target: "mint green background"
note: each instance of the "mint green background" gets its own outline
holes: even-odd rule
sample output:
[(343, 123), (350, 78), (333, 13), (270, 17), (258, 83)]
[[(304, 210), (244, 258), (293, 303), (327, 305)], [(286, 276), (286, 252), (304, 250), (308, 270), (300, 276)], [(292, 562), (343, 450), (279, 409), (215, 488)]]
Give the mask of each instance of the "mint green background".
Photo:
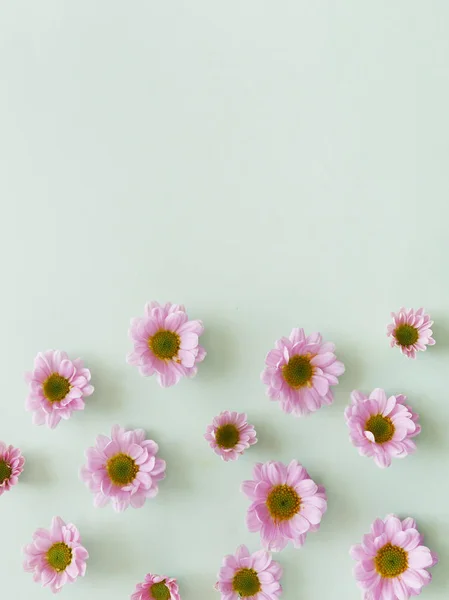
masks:
[[(367, 531), (374, 518), (392, 512), (417, 518), (429, 546), (440, 554), (442, 564), (434, 570), (434, 582), (421, 596), (427, 600), (447, 599), (449, 554), (448, 470), (449, 457), (447, 378), (449, 351), (448, 205), (449, 7), (447, 1), (212, 1), (18, 0), (0, 2), (0, 174), (1, 364), (0, 438), (22, 448), (28, 461), (20, 486), (0, 498), (2, 520), (0, 542), (1, 595), (11, 600), (50, 598), (22, 570), (20, 550), (37, 526), (48, 526), (54, 513), (76, 523), (91, 554), (86, 578), (64, 590), (64, 599), (124, 600), (149, 570), (179, 577), (183, 600), (219, 598), (212, 588), (223, 555), (243, 542), (256, 551), (259, 538), (247, 532), (243, 519), (249, 502), (238, 490), (255, 461), (299, 459), (329, 492), (329, 509), (319, 533), (311, 535), (304, 549), (283, 551), (285, 600), (355, 600), (361, 596), (353, 580), (348, 549)], [(123, 514), (93, 508), (91, 495), (77, 477), (85, 448), (117, 422), (128, 427), (144, 427), (159, 444), (169, 472), (156, 500)], [(334, 341), (347, 370), (336, 392), (335, 404), (306, 419), (296, 420), (267, 399), (259, 376), (274, 339), (288, 334), (295, 325)], [(185, 303), (191, 317), (205, 320), (204, 342), (209, 354), (195, 379), (166, 390), (125, 364), (128, 323), (151, 298)], [(377, 386), (406, 395), (423, 420), (418, 453), (383, 472), (350, 445), (342, 413), (353, 388), (369, 391)], [(58, 347), (87, 360), (97, 390), (85, 410), (53, 431), (33, 426), (23, 407), (27, 389), (21, 377), (38, 351)], [(222, 464), (201, 437), (212, 417), (224, 408), (247, 411), (261, 441), (236, 463)], [(427, 308), (435, 320), (436, 346), (413, 362), (389, 348), (385, 332), (390, 312), (403, 305)]]

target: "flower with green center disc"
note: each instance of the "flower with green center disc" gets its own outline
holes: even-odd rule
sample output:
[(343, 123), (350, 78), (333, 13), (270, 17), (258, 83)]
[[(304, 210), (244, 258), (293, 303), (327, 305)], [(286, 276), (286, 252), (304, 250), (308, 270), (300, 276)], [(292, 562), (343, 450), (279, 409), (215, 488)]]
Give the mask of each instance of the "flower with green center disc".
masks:
[(378, 551), (374, 561), (376, 572), (384, 578), (395, 578), (399, 576), (408, 569), (408, 553), (402, 548), (388, 543)]
[(301, 500), (298, 494), (292, 487), (285, 484), (274, 486), (268, 494), (266, 502), (267, 507), (272, 518), (277, 523), (289, 520), (299, 512), (301, 504)]
[(2, 484), (9, 479), (12, 473), (12, 470), (10, 465), (4, 460), (0, 460), (0, 485)]
[(233, 590), (243, 598), (248, 598), (255, 595), (261, 591), (261, 584), (257, 573), (254, 569), (244, 568), (236, 572), (233, 578), (232, 583)]
[(52, 568), (58, 572), (64, 571), (72, 562), (72, 552), (71, 548), (61, 541), (52, 545), (47, 552), (47, 562)]
[(394, 332), (395, 337), (400, 346), (405, 346), (403, 347), (411, 346), (417, 342), (419, 338), (419, 332), (417, 328), (408, 324), (404, 324), (397, 327)]
[(43, 382), (43, 391), (45, 396), (49, 402), (53, 403), (62, 401), (66, 397), (70, 390), (71, 386), (68, 380), (64, 377), (57, 373), (53, 373)]
[(153, 600), (170, 600), (171, 596), (170, 591), (164, 581), (155, 583), (150, 587), (150, 594), (149, 598)]
[(133, 459), (128, 455), (120, 453), (109, 459), (106, 465), (106, 469), (111, 480), (116, 486), (124, 486), (130, 484), (135, 478), (140, 469)]
[(310, 386), (314, 370), (310, 361), (312, 357), (309, 355), (295, 355), (290, 358), (288, 363), (282, 367), (282, 372), (284, 379), (291, 388), (295, 389), (299, 389), (305, 386)]
[(150, 337), (148, 341), (148, 346), (156, 357), (162, 360), (171, 360), (175, 358), (179, 352), (181, 341), (179, 335), (171, 331), (165, 330), (160, 330)]
[(240, 437), (239, 431), (237, 427), (232, 423), (228, 423), (217, 428), (215, 435), (215, 439), (217, 444), (220, 448), (230, 449), (235, 447), (239, 441)]
[(370, 432), (373, 434), (376, 443), (381, 444), (388, 442), (392, 439), (395, 432), (395, 427), (390, 418), (386, 417), (381, 414), (377, 414), (370, 417), (367, 421), (365, 426), (365, 430)]

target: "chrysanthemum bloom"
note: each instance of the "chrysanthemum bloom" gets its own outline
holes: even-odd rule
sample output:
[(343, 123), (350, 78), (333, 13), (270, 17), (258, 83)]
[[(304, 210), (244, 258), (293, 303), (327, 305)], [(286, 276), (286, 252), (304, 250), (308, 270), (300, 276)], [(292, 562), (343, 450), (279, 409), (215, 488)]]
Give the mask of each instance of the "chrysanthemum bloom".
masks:
[(426, 547), (422, 545), (423, 537), (418, 531), (414, 520), (410, 518), (402, 520), (393, 515), (388, 515), (385, 520), (377, 519), (371, 527), (371, 532), (364, 536), (362, 544), (353, 546), (350, 551), (352, 558), (358, 562), (354, 570), (354, 574), (359, 586), (363, 591), (363, 600), (404, 600), (420, 594), (424, 586), (430, 583), (432, 577), (427, 570), (438, 562), (437, 556)]
[(276, 348), (267, 353), (266, 362), (266, 367), (261, 376), (263, 382), (268, 386), (267, 393), (272, 400), (280, 400), (282, 409), (286, 412), (299, 416), (316, 411), (324, 404), (328, 405), (333, 402), (333, 393), (330, 387), (338, 384), (338, 376), (344, 373), (344, 364), (337, 360), (334, 353), (335, 347), (333, 343), (322, 343), (322, 337), (318, 332), (306, 337), (303, 329), (294, 328), (291, 333), (289, 339), (284, 337), (276, 342)]
[(247, 423), (247, 415), (243, 413), (224, 411), (213, 419), (212, 424), (208, 426), (204, 437), (209, 443), (214, 452), (220, 456), (224, 461), (235, 460), (248, 448), (257, 442), (256, 432), (253, 426)]
[(11, 445), (7, 446), (4, 442), (0, 441), (0, 496), (5, 492), (18, 483), (19, 476), (23, 471), (25, 460), (19, 449), (15, 448)]
[(23, 548), (25, 556), (24, 569), (33, 573), (34, 582), (41, 582), (43, 586), (50, 586), (53, 593), (58, 593), (66, 583), (74, 583), (79, 576), (84, 576), (86, 571), (86, 561), (89, 555), (87, 551), (81, 544), (80, 535), (77, 528), (72, 523), (66, 524), (60, 517), (53, 517), (50, 530), (38, 529), (33, 536), (33, 542)]
[(131, 595), (131, 600), (180, 600), (180, 595), (176, 579), (162, 576), (159, 575), (147, 574), (143, 583), (137, 584), (135, 592)]
[(420, 433), (419, 417), (406, 402), (407, 398), (403, 395), (391, 396), (387, 399), (384, 389), (376, 388), (369, 397), (356, 390), (351, 393), (352, 404), (345, 409), (345, 419), (350, 431), (350, 439), (361, 455), (372, 457), (378, 466), (382, 468), (390, 466), (392, 457), (403, 458), (417, 450), (413, 438)]
[(253, 472), (254, 480), (244, 481), (242, 485), (242, 490), (252, 501), (247, 514), (247, 526), (251, 532), (260, 531), (262, 546), (268, 550), (280, 551), (291, 541), (295, 548), (301, 547), (304, 543), (308, 532), (317, 531), (323, 515), (327, 508), (327, 500), (324, 486), (318, 485), (312, 480), (304, 467), (297, 460), (292, 460), (288, 466), (280, 462), (271, 461), (264, 464), (256, 463)]
[(222, 565), (218, 575), (218, 581), (215, 587), (221, 594), (222, 600), (239, 600), (244, 597), (253, 600), (275, 600), (280, 597), (282, 590), (280, 582), (282, 575), (282, 568), (277, 562), (273, 561), (270, 554), (262, 549), (250, 555), (248, 548), (244, 544), (238, 547), (235, 555), (228, 555), (224, 557)]
[(25, 379), (29, 385), (29, 394), (26, 401), (26, 409), (33, 412), (33, 422), (38, 425), (46, 424), (51, 428), (55, 428), (62, 419), (69, 419), (73, 411), (83, 410), (85, 406), (84, 398), (91, 395), (95, 389), (90, 383), (91, 375), (89, 370), (83, 366), (83, 361), (79, 358), (73, 361), (70, 360), (65, 352), (49, 350), (43, 353), (39, 353), (35, 359), (33, 371), (25, 374)]
[(398, 313), (390, 313), (393, 318), (393, 323), (389, 324), (387, 328), (387, 336), (391, 338), (390, 343), (391, 347), (398, 346), (403, 354), (412, 359), (416, 358), (417, 350), (425, 351), (427, 346), (434, 345), (435, 341), (432, 336), (432, 329), (433, 321), (430, 320), (430, 316), (424, 313), (424, 307), (417, 310), (412, 309), (408, 310), (402, 306)]
[(128, 355), (127, 362), (132, 365), (138, 366), (141, 374), (145, 376), (156, 374), (160, 385), (166, 387), (174, 385), (184, 376), (191, 377), (195, 375), (197, 371), (196, 364), (204, 360), (206, 352), (199, 344), (199, 338), (204, 329), (201, 320), (189, 320), (184, 306), (168, 303), (163, 307), (156, 302), (146, 303), (144, 317), (132, 319), (129, 333), (134, 345), (134, 351)]
[(94, 494), (94, 506), (103, 507), (111, 501), (114, 509), (118, 511), (124, 511), (130, 504), (135, 508), (142, 507), (147, 498), (154, 498), (158, 492), (158, 482), (165, 477), (166, 462), (157, 457), (158, 446), (154, 441), (145, 439), (145, 431), (141, 429), (126, 430), (116, 425), (112, 429), (111, 438), (100, 434), (96, 440), (96, 446), (88, 448), (86, 452), (87, 464), (81, 468), (80, 476)]

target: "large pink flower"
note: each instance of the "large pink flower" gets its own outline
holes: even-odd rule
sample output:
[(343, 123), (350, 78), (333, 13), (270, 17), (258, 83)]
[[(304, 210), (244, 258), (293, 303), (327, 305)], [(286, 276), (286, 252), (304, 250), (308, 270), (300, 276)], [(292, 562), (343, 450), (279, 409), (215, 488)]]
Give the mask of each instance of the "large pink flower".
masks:
[(345, 418), (350, 431), (350, 437), (354, 446), (358, 448), (361, 455), (372, 457), (378, 466), (382, 468), (390, 466), (392, 457), (403, 458), (416, 450), (416, 446), (412, 438), (420, 433), (419, 417), (406, 402), (407, 398), (403, 395), (391, 396), (387, 399), (384, 389), (376, 388), (369, 397), (356, 390), (351, 393), (352, 404), (345, 409)]
[(60, 517), (53, 517), (50, 530), (38, 529), (33, 536), (33, 542), (23, 548), (25, 556), (24, 569), (33, 573), (34, 582), (41, 582), (43, 586), (50, 586), (53, 593), (58, 593), (66, 583), (74, 583), (79, 576), (84, 576), (86, 571), (86, 561), (89, 555), (86, 549), (82, 546), (78, 530), (72, 523), (66, 524)]
[(9, 490), (18, 483), (19, 476), (23, 471), (25, 460), (19, 449), (15, 448), (11, 445), (7, 446), (4, 442), (0, 441), (0, 496), (5, 492)]
[(70, 360), (65, 352), (49, 350), (36, 356), (33, 371), (25, 374), (25, 379), (29, 385), (29, 394), (26, 401), (26, 409), (33, 412), (33, 422), (38, 425), (46, 424), (51, 428), (55, 428), (62, 419), (69, 419), (73, 411), (83, 410), (85, 406), (84, 398), (91, 395), (95, 389), (90, 383), (91, 375), (89, 370), (83, 366), (83, 361), (79, 358), (73, 361)]
[(423, 537), (417, 530), (416, 523), (413, 519), (407, 518), (402, 521), (393, 515), (388, 515), (385, 520), (378, 519), (373, 523), (370, 533), (364, 536), (362, 544), (353, 546), (350, 551), (352, 558), (358, 562), (353, 573), (359, 586), (363, 591), (363, 600), (406, 600), (421, 593), (423, 587), (431, 582), (431, 576), (427, 569), (435, 565), (438, 561), (437, 556), (426, 547), (422, 545)]
[(416, 358), (417, 351), (425, 351), (428, 345), (434, 345), (435, 341), (432, 336), (431, 326), (434, 324), (429, 315), (424, 312), (424, 307), (417, 310), (412, 309), (408, 310), (402, 306), (397, 314), (392, 311), (393, 323), (389, 324), (387, 328), (387, 336), (391, 338), (390, 343), (391, 347), (397, 346), (403, 354), (412, 359)]
[(204, 329), (201, 321), (197, 320), (189, 321), (184, 306), (168, 303), (164, 307), (155, 302), (146, 304), (144, 317), (132, 319), (129, 332), (134, 344), (134, 351), (128, 355), (127, 360), (129, 364), (138, 366), (141, 374), (145, 376), (156, 374), (160, 385), (166, 387), (174, 385), (184, 376), (191, 377), (195, 375), (197, 371), (196, 364), (202, 361), (206, 355), (205, 350), (199, 344), (199, 338)]
[(113, 508), (117, 511), (124, 511), (130, 504), (135, 508), (142, 507), (147, 498), (154, 498), (158, 492), (158, 482), (165, 477), (166, 462), (157, 457), (158, 446), (154, 441), (145, 439), (145, 431), (141, 429), (126, 430), (116, 425), (112, 429), (111, 438), (100, 434), (96, 440), (96, 446), (88, 448), (86, 452), (87, 464), (81, 468), (80, 476), (94, 494), (94, 505), (101, 508), (112, 501)]
[(218, 581), (215, 587), (221, 594), (222, 600), (239, 600), (244, 597), (253, 600), (276, 600), (280, 597), (282, 590), (280, 582), (282, 575), (282, 567), (274, 561), (269, 553), (263, 550), (250, 554), (248, 549), (244, 544), (238, 547), (235, 555), (228, 555), (224, 557), (222, 565), (218, 575)]
[(162, 576), (159, 575), (147, 574), (143, 583), (137, 584), (135, 592), (131, 595), (131, 600), (180, 600), (180, 595), (176, 579)]
[(253, 426), (247, 423), (247, 414), (228, 411), (223, 411), (213, 419), (212, 424), (208, 426), (204, 437), (209, 443), (214, 452), (220, 456), (224, 461), (237, 460), (242, 453), (249, 447), (257, 442), (256, 432)]
[(282, 409), (286, 412), (299, 416), (316, 411), (324, 404), (328, 405), (333, 402), (333, 393), (330, 387), (338, 384), (338, 376), (344, 373), (344, 364), (337, 360), (334, 353), (335, 347), (333, 343), (322, 343), (322, 337), (318, 332), (306, 337), (303, 329), (294, 328), (288, 338), (283, 337), (276, 342), (276, 348), (267, 353), (266, 362), (266, 367), (262, 374), (262, 381), (268, 386), (267, 393), (272, 400), (280, 400)]
[(327, 508), (327, 499), (324, 487), (316, 484), (310, 477), (305, 468), (296, 460), (292, 460), (287, 466), (280, 462), (271, 461), (264, 464), (256, 463), (253, 473), (254, 480), (244, 481), (242, 485), (242, 490), (252, 501), (247, 514), (247, 524), (250, 531), (255, 532), (260, 531), (262, 546), (268, 550), (280, 551), (291, 541), (295, 548), (299, 548), (304, 544), (308, 532), (318, 531), (323, 514)]

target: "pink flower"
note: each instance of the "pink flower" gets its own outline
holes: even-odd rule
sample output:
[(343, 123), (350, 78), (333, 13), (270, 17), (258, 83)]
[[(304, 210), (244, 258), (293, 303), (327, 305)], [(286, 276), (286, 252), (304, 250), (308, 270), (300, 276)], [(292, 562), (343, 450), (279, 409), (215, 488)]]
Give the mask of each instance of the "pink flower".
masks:
[(280, 462), (271, 461), (264, 464), (256, 463), (253, 473), (254, 480), (244, 481), (242, 485), (242, 490), (252, 501), (247, 514), (247, 526), (251, 532), (260, 531), (262, 545), (266, 550), (280, 551), (291, 541), (295, 548), (301, 547), (304, 543), (308, 532), (318, 531), (323, 514), (327, 508), (327, 500), (324, 486), (318, 485), (312, 480), (304, 467), (297, 460), (292, 460), (288, 466)]
[(218, 581), (215, 587), (221, 594), (222, 600), (239, 600), (244, 597), (253, 600), (275, 600), (280, 597), (282, 590), (280, 582), (282, 575), (282, 568), (277, 562), (273, 561), (270, 554), (262, 549), (250, 555), (248, 548), (244, 544), (238, 547), (235, 555), (228, 555), (224, 557), (222, 565), (218, 575)]
[(209, 443), (214, 452), (220, 456), (224, 461), (237, 460), (242, 453), (249, 447), (257, 442), (256, 432), (253, 426), (247, 423), (247, 415), (243, 413), (224, 411), (214, 418), (212, 424), (208, 426), (204, 437)]
[(427, 570), (438, 562), (437, 556), (426, 547), (422, 545), (423, 537), (417, 530), (415, 521), (409, 517), (402, 521), (394, 515), (388, 515), (385, 520), (377, 519), (371, 527), (371, 532), (364, 536), (362, 544), (353, 546), (350, 551), (352, 558), (358, 562), (353, 572), (359, 586), (363, 591), (363, 600), (406, 600), (421, 593), (423, 587), (431, 582), (431, 576)]
[(86, 560), (89, 556), (87, 550), (82, 546), (78, 529), (71, 523), (67, 524), (59, 517), (53, 517), (50, 530), (38, 529), (33, 536), (33, 542), (23, 548), (25, 556), (24, 567), (25, 571), (31, 572), (35, 582), (41, 582), (43, 586), (50, 586), (53, 593), (58, 593), (66, 583), (74, 583), (79, 576), (84, 576), (86, 571)]
[(432, 336), (432, 332), (431, 327), (434, 323), (430, 319), (429, 315), (425, 314), (423, 307), (416, 310), (412, 309), (408, 310), (402, 306), (398, 313), (390, 313), (393, 318), (393, 323), (389, 324), (387, 328), (387, 336), (391, 338), (390, 343), (391, 347), (398, 346), (403, 354), (410, 358), (415, 359), (417, 351), (425, 351), (427, 345), (434, 345), (435, 341)]
[(103, 507), (112, 501), (113, 508), (117, 511), (123, 511), (131, 504), (135, 509), (143, 506), (147, 498), (154, 498), (158, 492), (158, 482), (164, 478), (166, 465), (164, 461), (157, 457), (158, 446), (154, 441), (145, 439), (145, 432), (141, 429), (127, 431), (116, 424), (112, 429), (111, 438), (100, 434), (96, 440), (96, 446), (88, 448), (86, 452), (87, 464), (81, 468), (80, 476), (94, 494), (94, 506)]
[(354, 446), (358, 448), (361, 455), (373, 457), (377, 465), (382, 468), (390, 466), (392, 457), (403, 458), (416, 450), (416, 446), (412, 438), (420, 433), (419, 417), (406, 402), (407, 398), (403, 395), (391, 396), (387, 399), (384, 389), (376, 388), (369, 397), (356, 390), (351, 393), (352, 404), (345, 409), (345, 418), (350, 431), (350, 438)]
[(131, 600), (180, 600), (180, 595), (176, 579), (166, 577), (158, 575), (147, 574), (143, 583), (137, 584), (135, 592), (131, 595)]
[(29, 394), (26, 401), (26, 409), (34, 412), (33, 417), (34, 424), (41, 425), (45, 423), (52, 429), (56, 427), (61, 419), (69, 419), (73, 411), (83, 410), (85, 406), (84, 398), (91, 395), (95, 389), (90, 383), (91, 375), (89, 370), (83, 366), (83, 361), (79, 358), (73, 361), (69, 360), (66, 352), (49, 350), (36, 356), (33, 371), (25, 374), (25, 379), (29, 385)]
[(18, 483), (19, 476), (23, 471), (25, 460), (19, 449), (15, 448), (11, 445), (7, 446), (4, 442), (0, 441), (0, 496), (5, 492), (9, 490)]
[(159, 384), (163, 387), (168, 387), (178, 383), (183, 376), (191, 377), (195, 375), (197, 371), (196, 364), (204, 360), (206, 352), (199, 344), (199, 338), (204, 329), (201, 321), (195, 320), (189, 321), (184, 306), (168, 303), (164, 307), (155, 302), (145, 304), (145, 317), (133, 318), (129, 332), (134, 344), (134, 351), (129, 354), (127, 358), (128, 363), (139, 367), (140, 373), (144, 376), (149, 376), (156, 373)]
[(344, 364), (337, 360), (334, 353), (335, 347), (332, 343), (322, 343), (322, 337), (318, 332), (306, 337), (303, 329), (294, 328), (288, 339), (284, 337), (276, 342), (276, 348), (267, 353), (266, 362), (266, 367), (261, 376), (263, 382), (268, 386), (267, 393), (272, 400), (280, 400), (282, 409), (288, 413), (292, 413), (296, 416), (306, 415), (317, 410), (324, 404), (328, 405), (333, 402), (333, 393), (330, 387), (338, 384), (338, 376), (344, 373)]

